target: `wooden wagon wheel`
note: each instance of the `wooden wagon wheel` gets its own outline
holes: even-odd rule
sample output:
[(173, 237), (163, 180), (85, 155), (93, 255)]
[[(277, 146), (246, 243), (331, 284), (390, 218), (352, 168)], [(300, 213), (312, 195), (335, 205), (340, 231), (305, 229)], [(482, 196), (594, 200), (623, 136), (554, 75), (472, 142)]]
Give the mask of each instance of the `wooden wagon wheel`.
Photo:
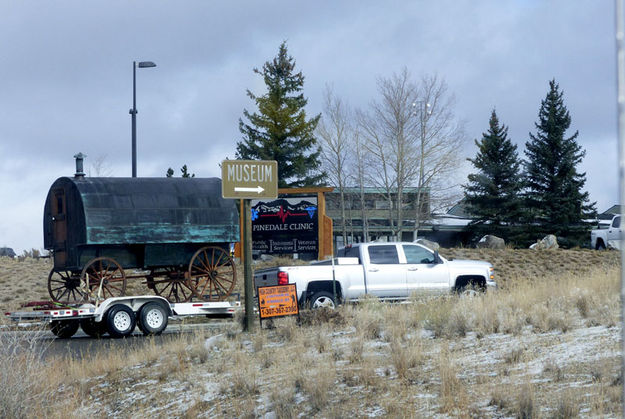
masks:
[(187, 280), (184, 272), (175, 268), (165, 268), (164, 272), (157, 271), (152, 273), (146, 277), (148, 287), (154, 290), (155, 294), (166, 298), (168, 301), (176, 303), (189, 301), (193, 295), (194, 287), (189, 286), (190, 282)]
[(86, 282), (88, 277), (89, 298), (93, 299), (102, 300), (107, 298), (124, 296), (126, 289), (126, 276), (124, 271), (120, 265), (114, 259), (106, 257), (98, 257), (90, 261), (84, 268), (81, 273), (80, 280)]
[(220, 247), (208, 246), (200, 249), (194, 254), (189, 265), (188, 275), (189, 277), (189, 284), (193, 290), (194, 296), (202, 300), (209, 301), (222, 301), (229, 296), (233, 289), (236, 282), (236, 271), (234, 262), (227, 252)]
[(85, 294), (80, 287), (80, 276), (78, 272), (74, 272), (63, 270), (56, 270), (53, 268), (50, 272), (48, 278), (48, 291), (53, 301), (64, 303), (70, 303), (79, 302), (84, 300)]

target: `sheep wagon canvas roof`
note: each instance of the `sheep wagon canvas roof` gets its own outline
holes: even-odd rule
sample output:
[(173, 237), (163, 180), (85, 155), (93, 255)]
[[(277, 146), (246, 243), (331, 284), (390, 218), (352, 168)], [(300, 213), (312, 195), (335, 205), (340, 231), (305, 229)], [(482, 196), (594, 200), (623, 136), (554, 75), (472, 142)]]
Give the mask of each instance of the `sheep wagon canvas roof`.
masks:
[(64, 195), (68, 237), (70, 246), (80, 245), (166, 243), (223, 243), (239, 241), (239, 215), (234, 200), (226, 200), (221, 197), (221, 180), (217, 178), (101, 178), (87, 177), (79, 178), (61, 177), (54, 182), (49, 191), (44, 210), (44, 243), (46, 248), (52, 247), (53, 217), (53, 201), (58, 194)]

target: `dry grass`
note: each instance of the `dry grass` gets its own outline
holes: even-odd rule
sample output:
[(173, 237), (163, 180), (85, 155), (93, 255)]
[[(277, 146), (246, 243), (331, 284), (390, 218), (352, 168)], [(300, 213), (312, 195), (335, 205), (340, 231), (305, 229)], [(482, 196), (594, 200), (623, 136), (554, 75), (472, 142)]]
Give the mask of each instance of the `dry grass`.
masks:
[[(32, 379), (15, 384), (15, 378), (0, 374), (0, 386), (14, 403), (0, 402), (4, 406), (31, 406), (21, 416), (78, 417), (94, 416), (268, 417), (336, 417), (355, 416), (426, 417), (440, 415), (455, 417), (622, 417), (620, 368), (618, 266), (607, 262), (613, 252), (562, 251), (556, 255), (585, 255), (589, 261), (597, 254), (595, 266), (581, 268), (580, 262), (537, 275), (531, 268), (522, 276), (525, 256), (534, 264), (538, 254), (506, 250), (497, 256), (517, 265), (497, 270), (516, 272), (500, 291), (475, 298), (443, 297), (413, 297), (411, 304), (386, 304), (370, 298), (361, 304), (341, 306), (337, 311), (303, 312), (299, 325), (295, 318), (275, 319), (273, 327), (250, 334), (242, 333), (236, 321), (219, 330), (175, 336), (163, 345), (153, 341), (136, 348), (77, 359), (55, 358), (41, 364), (36, 351), (22, 351), (17, 359), (5, 351), (0, 353), (0, 363)], [(20, 386), (30, 386), (24, 393), (11, 390)], [(457, 252), (479, 252), (462, 249)]]

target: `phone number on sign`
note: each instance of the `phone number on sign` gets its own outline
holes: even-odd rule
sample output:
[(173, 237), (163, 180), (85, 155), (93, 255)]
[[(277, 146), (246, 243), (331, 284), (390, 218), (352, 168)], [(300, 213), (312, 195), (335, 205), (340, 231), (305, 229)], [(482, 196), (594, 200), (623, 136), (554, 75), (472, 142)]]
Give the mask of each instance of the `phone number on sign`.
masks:
[(274, 307), (266, 308), (261, 309), (263, 317), (275, 316), (292, 314), (296, 314), (297, 312), (297, 306), (293, 305), (295, 306)]

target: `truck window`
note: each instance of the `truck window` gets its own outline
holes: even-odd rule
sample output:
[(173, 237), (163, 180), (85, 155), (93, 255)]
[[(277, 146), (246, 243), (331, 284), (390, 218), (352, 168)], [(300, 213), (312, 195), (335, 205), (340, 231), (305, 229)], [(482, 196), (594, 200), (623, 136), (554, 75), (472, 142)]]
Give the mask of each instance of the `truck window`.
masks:
[(372, 246), (368, 248), (368, 251), (370, 262), (374, 264), (398, 264), (399, 262), (396, 246), (394, 245), (383, 245), (379, 246)]
[(621, 218), (619, 215), (619, 217), (615, 217), (613, 221), (612, 226), (615, 228), (620, 228), (620, 224)]
[(435, 258), (433, 253), (419, 246), (409, 245), (403, 245), (403, 249), (405, 254), (407, 263), (410, 264), (430, 264), (435, 263)]
[(358, 258), (358, 263), (361, 263), (360, 258), (360, 254), (359, 247), (357, 246), (349, 246), (342, 248), (337, 251), (337, 257), (353, 257)]

